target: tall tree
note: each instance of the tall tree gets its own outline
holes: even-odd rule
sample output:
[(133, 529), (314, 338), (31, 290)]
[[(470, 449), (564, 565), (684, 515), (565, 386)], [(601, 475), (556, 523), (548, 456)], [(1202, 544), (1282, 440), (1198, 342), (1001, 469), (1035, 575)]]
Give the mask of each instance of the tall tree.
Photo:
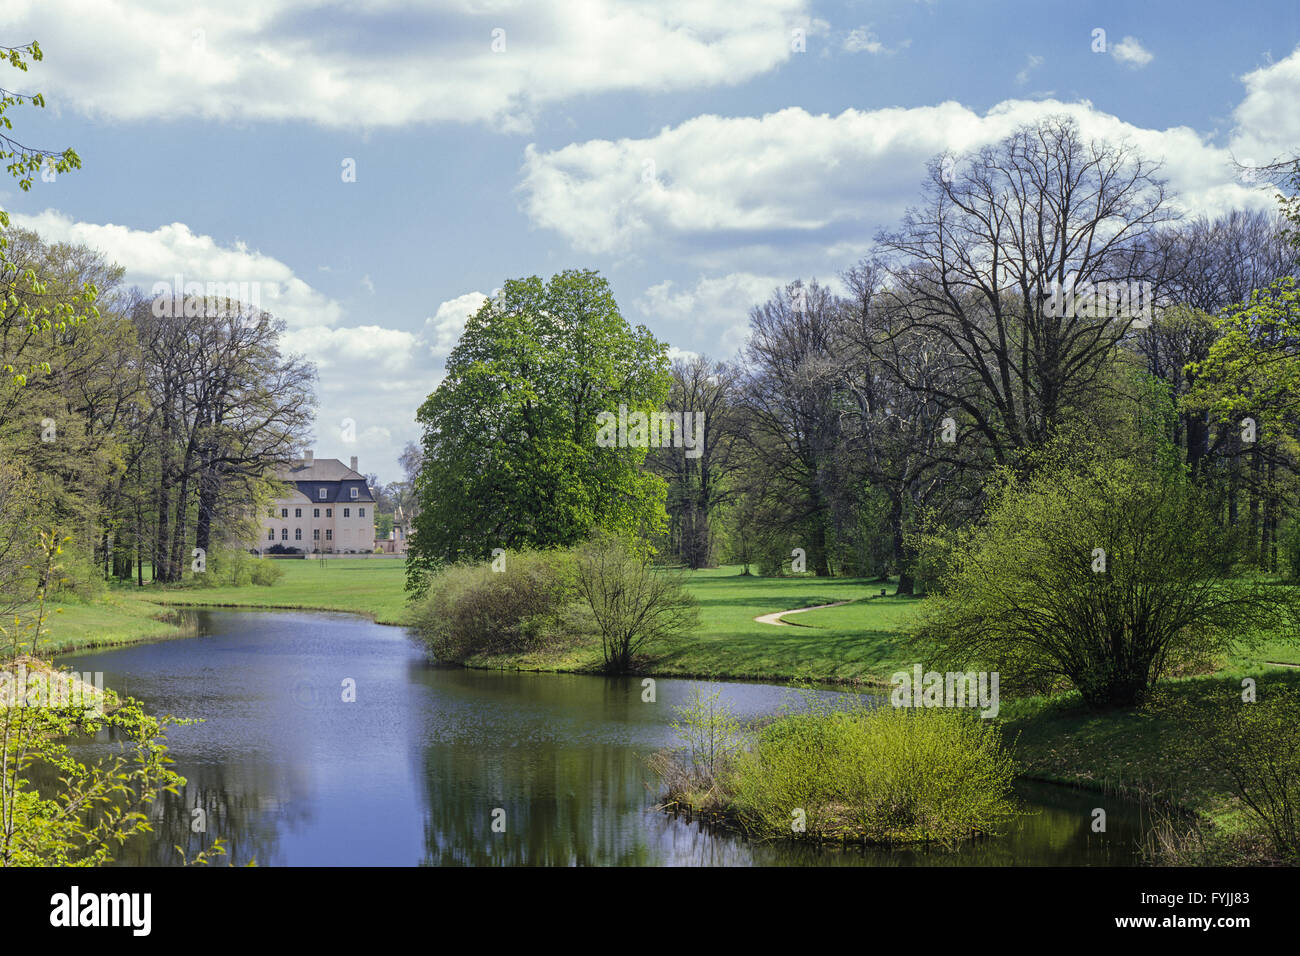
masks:
[(663, 480), (640, 470), (648, 447), (630, 441), (605, 447), (598, 443), (598, 415), (656, 411), (670, 388), (666, 347), (641, 326), (632, 329), (622, 317), (606, 280), (593, 271), (570, 271), (543, 282), (539, 277), (511, 280), (470, 319), (448, 362), (445, 378), (416, 415), (423, 428), (423, 461), (416, 488), (419, 506), (408, 564), (408, 587), (421, 589), (425, 574), (441, 561), (485, 557), (495, 548), (573, 545), (599, 527), (626, 539), (660, 532), (665, 521)]
[(672, 383), (665, 408), (670, 412), (700, 418), (702, 441), (699, 448), (671, 447), (651, 450), (647, 463), (668, 482), (669, 535), (674, 551), (689, 568), (696, 569), (714, 564), (716, 543), (714, 521), (720, 508), (732, 498), (737, 488), (728, 480), (738, 467), (740, 457), (736, 451), (736, 435), (739, 419), (737, 405), (741, 372), (733, 365), (699, 356), (675, 360), (671, 369)]
[(1173, 217), (1157, 168), (1126, 145), (1086, 139), (1072, 119), (1057, 117), (1018, 130), (998, 144), (979, 150), (959, 163), (947, 156), (932, 162), (924, 207), (908, 211), (899, 229), (880, 233), (877, 240), (901, 314), (893, 335), (921, 332), (941, 343), (958, 374), (935, 381), (921, 380), (892, 354), (887, 336), (874, 351), (874, 357), (907, 387), (932, 397), (969, 425), (998, 463), (1011, 461), (1019, 450), (1043, 444), (1067, 415), (1084, 411), (1104, 387), (1104, 370), (1136, 317), (1129, 309), (1100, 317), (1061, 307), (1066, 291), (1114, 283), (1130, 291), (1155, 277), (1146, 242), (1152, 231)]

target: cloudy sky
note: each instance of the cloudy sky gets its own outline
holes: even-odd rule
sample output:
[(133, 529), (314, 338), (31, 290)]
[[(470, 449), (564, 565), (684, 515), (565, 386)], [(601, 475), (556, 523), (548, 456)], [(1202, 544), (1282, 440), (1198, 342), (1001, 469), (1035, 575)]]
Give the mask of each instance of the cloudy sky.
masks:
[(413, 411), (436, 384), (467, 316), (508, 277), (596, 267), (609, 277), (624, 313), (679, 349), (728, 358), (742, 344), (749, 306), (795, 276), (829, 281), (869, 250), (873, 235), (915, 201), (928, 158), (985, 144), (1046, 113), (1070, 113), (1091, 134), (1127, 138), (1155, 159), (1191, 213), (1271, 204), (1267, 193), (1240, 178), (1231, 161), (1264, 162), (1300, 147), (1300, 5), (1293, 0), (1160, 0), (1061, 4), (1004, 0), (866, 0), (829, 4), (810, 0), (196, 0), (2, 0), (0, 46), (38, 39), (47, 57), (25, 76), (6, 70), (5, 86), (46, 93), (49, 109), (16, 111), (24, 143), (79, 150), (84, 170), (0, 195), (18, 225), (100, 248), (146, 290), (159, 280), (259, 282), (262, 306), (287, 320), (290, 347), (319, 364), (321, 405), (313, 444), (318, 456), (361, 458), (361, 469), (394, 481), (400, 447), (418, 434)]

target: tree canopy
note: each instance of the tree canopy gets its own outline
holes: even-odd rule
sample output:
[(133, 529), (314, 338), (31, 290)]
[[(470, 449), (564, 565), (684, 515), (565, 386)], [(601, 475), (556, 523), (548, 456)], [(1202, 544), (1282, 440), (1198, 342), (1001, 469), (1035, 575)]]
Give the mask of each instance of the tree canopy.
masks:
[(664, 480), (641, 469), (647, 447), (600, 447), (596, 440), (600, 412), (654, 412), (667, 397), (670, 381), (667, 347), (642, 326), (631, 328), (620, 313), (607, 281), (594, 271), (569, 270), (544, 281), (536, 276), (511, 280), (471, 318), (448, 361), (445, 379), (419, 410), (417, 418), (423, 427), (422, 466), (415, 486), (419, 505), (408, 568), (408, 586), (419, 591), (425, 573), (442, 561), (486, 557), (494, 550), (572, 546), (598, 528), (629, 541), (661, 532), (666, 521)]

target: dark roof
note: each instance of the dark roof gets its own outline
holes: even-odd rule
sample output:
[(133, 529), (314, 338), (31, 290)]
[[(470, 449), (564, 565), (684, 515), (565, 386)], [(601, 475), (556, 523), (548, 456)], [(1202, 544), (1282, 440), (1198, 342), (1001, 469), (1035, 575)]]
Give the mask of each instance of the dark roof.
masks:
[[(281, 480), (294, 483), (298, 491), (313, 502), (321, 501), (327, 503), (374, 502), (364, 477), (337, 459), (318, 459), (308, 460), (297, 460), (279, 474)], [(355, 498), (351, 497), (351, 488), (358, 488), (358, 493)], [(326, 490), (325, 498), (320, 497), (320, 489)]]

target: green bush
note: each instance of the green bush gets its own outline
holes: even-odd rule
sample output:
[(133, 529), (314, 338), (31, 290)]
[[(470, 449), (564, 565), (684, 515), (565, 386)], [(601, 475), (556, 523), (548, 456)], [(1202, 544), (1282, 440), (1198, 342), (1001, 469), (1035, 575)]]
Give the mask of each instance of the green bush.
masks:
[(195, 586), (211, 588), (222, 587), (238, 587), (251, 585), (270, 586), (280, 579), (284, 572), (276, 561), (256, 557), (241, 549), (222, 549), (213, 551), (207, 556), (205, 572), (193, 573), (191, 580)]
[(445, 567), (429, 580), (427, 591), (412, 608), (412, 626), (430, 647), (436, 659), (443, 663), (462, 663), (475, 655), (516, 653), (566, 642), (572, 635), (571, 606), (576, 597), (572, 556), (561, 551), (510, 553), (504, 556), (504, 569), (494, 571), (491, 564), (458, 564)]
[(973, 715), (939, 710), (913, 711), (882, 706), (872, 709), (861, 707), (833, 711), (821, 708), (780, 718), (760, 731), (753, 747), (738, 756), (733, 784), (735, 812), (755, 837), (791, 837), (798, 810), (803, 810), (806, 836), (822, 840), (847, 836), (885, 845), (929, 841), (950, 847), (977, 831), (990, 835), (1016, 812), (1011, 793), (1015, 764), (1002, 748), (995, 727)]
[(1190, 731), (1186, 738), (1198, 765), (1223, 773), (1252, 823), (1252, 830), (1264, 836), (1277, 858), (1294, 862), (1300, 859), (1300, 733), (1300, 692), (1279, 689), (1265, 693), (1258, 701), (1220, 704), (1206, 711), (1184, 710), (1180, 715)]
[(1003, 691), (1039, 695), (1068, 682), (1093, 710), (1144, 704), (1161, 677), (1197, 666), (1230, 649), (1256, 644), (1266, 632), (1300, 634), (1300, 594), (1234, 576), (1234, 559), (1240, 549), (1240, 537), (1220, 527), (1212, 498), (1178, 469), (1165, 469), (1145, 459), (1109, 459), (1093, 449), (1077, 455), (1063, 444), (1042, 452), (1027, 475), (1006, 468), (985, 487), (990, 497), (982, 521), (953, 536), (950, 547), (938, 555), (946, 566), (938, 593), (929, 598), (910, 629), (921, 645), (919, 654), (948, 670), (993, 669), (1001, 673)]

